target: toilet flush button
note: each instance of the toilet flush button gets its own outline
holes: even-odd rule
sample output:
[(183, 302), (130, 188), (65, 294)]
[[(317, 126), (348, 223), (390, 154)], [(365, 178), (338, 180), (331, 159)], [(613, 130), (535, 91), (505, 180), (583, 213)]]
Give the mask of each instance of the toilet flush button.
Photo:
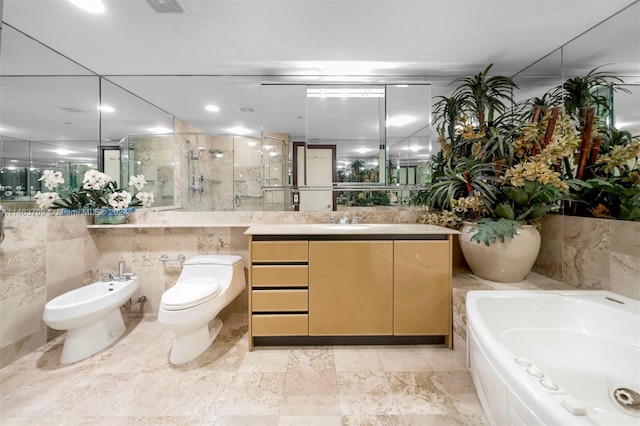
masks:
[(544, 373), (540, 370), (537, 368), (533, 366), (532, 366), (527, 369), (527, 373), (537, 378), (541, 378), (544, 377)]
[(586, 404), (571, 397), (564, 397), (561, 401), (562, 406), (570, 412), (571, 414), (579, 416), (586, 415), (587, 413), (587, 406)]

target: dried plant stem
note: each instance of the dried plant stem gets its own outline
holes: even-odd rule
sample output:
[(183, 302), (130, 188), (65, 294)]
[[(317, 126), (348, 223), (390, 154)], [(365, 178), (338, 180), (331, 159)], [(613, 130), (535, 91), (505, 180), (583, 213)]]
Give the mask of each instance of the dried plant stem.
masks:
[(470, 178), (470, 174), (467, 172), (463, 172), (462, 175), (465, 181), (467, 190), (468, 191), (468, 195), (471, 195), (473, 192), (473, 188), (471, 184)]
[(584, 126), (582, 134), (582, 138), (580, 147), (579, 151), (579, 155), (578, 164), (575, 177), (578, 179), (582, 179), (584, 175), (585, 170), (590, 149), (591, 135), (592, 130), (595, 117), (595, 108), (589, 108), (586, 112), (585, 117)]
[(596, 163), (598, 158), (600, 145), (601, 143), (601, 139), (599, 138), (595, 138), (592, 145), (591, 150), (591, 154), (589, 160), (589, 164), (592, 165)]

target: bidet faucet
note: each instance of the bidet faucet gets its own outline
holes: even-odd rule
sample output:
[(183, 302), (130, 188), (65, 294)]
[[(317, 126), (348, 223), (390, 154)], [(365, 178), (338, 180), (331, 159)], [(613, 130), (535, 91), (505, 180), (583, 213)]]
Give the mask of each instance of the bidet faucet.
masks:
[(119, 281), (126, 281), (127, 277), (125, 273), (125, 261), (120, 261), (119, 264), (119, 273), (117, 279)]
[(116, 281), (118, 279), (109, 272), (105, 272), (107, 273), (103, 273), (102, 282)]

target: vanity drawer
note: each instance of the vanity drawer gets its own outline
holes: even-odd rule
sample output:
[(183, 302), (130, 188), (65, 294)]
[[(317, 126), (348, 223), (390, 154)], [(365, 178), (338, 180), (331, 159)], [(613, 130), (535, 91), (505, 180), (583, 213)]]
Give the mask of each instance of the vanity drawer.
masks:
[(273, 312), (282, 311), (280, 312), (304, 311), (308, 311), (308, 290), (252, 290), (252, 312)]
[(308, 262), (308, 241), (253, 241), (251, 256), (252, 262)]
[(252, 315), (252, 336), (308, 336), (308, 314), (279, 314), (277, 315)]
[(308, 265), (253, 265), (251, 272), (252, 287), (308, 287)]

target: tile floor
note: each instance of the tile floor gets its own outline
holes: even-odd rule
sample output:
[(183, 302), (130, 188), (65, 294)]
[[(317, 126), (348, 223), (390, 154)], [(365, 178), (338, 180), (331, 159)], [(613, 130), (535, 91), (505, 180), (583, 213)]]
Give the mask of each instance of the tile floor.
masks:
[(247, 315), (235, 313), (228, 315), (219, 339), (201, 356), (186, 365), (175, 367), (169, 366), (168, 357), (172, 336), (151, 316), (131, 316), (126, 319), (128, 333), (113, 346), (87, 359), (65, 366), (58, 364), (64, 335), (46, 345), (0, 370), (0, 422), (3, 426), (14, 425), (293, 425), (488, 425), (477, 397), (462, 353), (439, 346), (420, 345), (392, 346), (260, 347), (248, 353)]

